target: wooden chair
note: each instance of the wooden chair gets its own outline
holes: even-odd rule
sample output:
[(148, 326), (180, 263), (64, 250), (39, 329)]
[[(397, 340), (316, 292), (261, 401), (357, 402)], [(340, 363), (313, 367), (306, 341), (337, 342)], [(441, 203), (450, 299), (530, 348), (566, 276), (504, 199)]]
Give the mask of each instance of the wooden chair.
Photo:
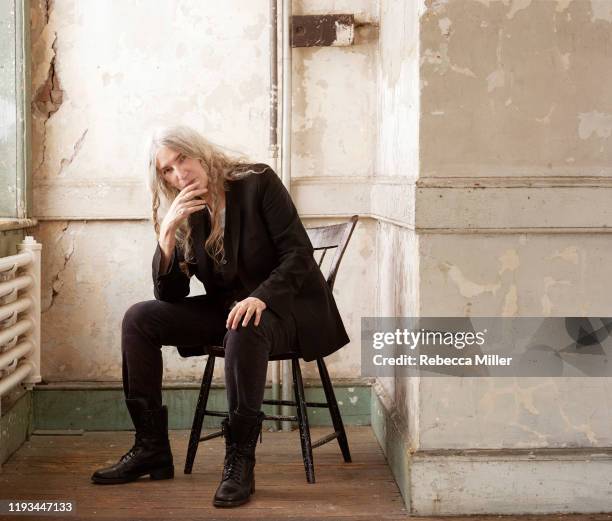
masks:
[[(295, 401), (265, 399), (262, 404), (296, 406), (296, 416), (266, 415), (265, 420), (297, 421), (299, 428), (302, 452), (307, 481), (311, 484), (315, 482), (312, 450), (336, 438), (345, 462), (351, 462), (351, 458), (346, 434), (330, 377), (322, 357), (316, 360), (326, 400), (324, 403), (306, 401), (300, 366), (300, 355), (296, 353), (270, 355), (270, 361), (281, 360), (291, 360)], [(208, 358), (204, 372), (192, 426), (184, 470), (185, 475), (191, 473), (199, 443), (222, 435), (222, 430), (200, 437), (205, 416), (228, 417), (228, 412), (206, 410), (216, 358), (224, 356), (224, 347), (211, 345), (208, 349)], [(306, 229), (315, 252), (315, 258), (320, 253), (318, 264), (321, 268), (328, 250), (336, 249), (326, 276), (327, 283), (332, 290), (341, 261), (359, 216), (353, 215), (347, 223)], [(311, 443), (307, 407), (325, 408), (329, 409), (334, 429), (334, 432)]]

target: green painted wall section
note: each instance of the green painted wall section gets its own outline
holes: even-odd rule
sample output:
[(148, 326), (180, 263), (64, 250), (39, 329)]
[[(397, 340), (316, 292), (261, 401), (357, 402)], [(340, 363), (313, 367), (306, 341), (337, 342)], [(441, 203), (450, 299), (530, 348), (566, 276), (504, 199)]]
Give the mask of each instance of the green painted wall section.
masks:
[(22, 444), (30, 435), (32, 423), (32, 391), (26, 391), (13, 403), (5, 409), (0, 417), (0, 464), (4, 463)]
[(411, 455), (403, 434), (396, 424), (391, 413), (377, 395), (374, 385), (371, 389), (371, 423), (373, 431), (386, 457), (389, 466), (408, 510), (411, 513), (410, 492), (410, 471)]
[[(128, 430), (133, 428), (125, 404), (122, 389), (56, 389), (37, 386), (34, 393), (34, 430)], [(335, 392), (344, 422), (348, 425), (370, 425), (370, 389), (368, 385), (350, 387), (334, 386)], [(164, 389), (163, 400), (169, 411), (169, 425), (171, 429), (190, 429), (197, 400), (199, 389)], [(207, 410), (225, 411), (226, 407), (225, 388), (211, 388)], [(308, 408), (309, 423), (313, 426), (331, 425), (331, 420), (327, 409)], [(322, 387), (306, 387), (306, 401), (315, 402), (325, 402), (324, 393)], [(219, 425), (220, 417), (205, 417), (205, 427), (211, 428)], [(269, 387), (264, 397), (271, 399)], [(271, 412), (270, 406), (264, 406), (265, 412)]]

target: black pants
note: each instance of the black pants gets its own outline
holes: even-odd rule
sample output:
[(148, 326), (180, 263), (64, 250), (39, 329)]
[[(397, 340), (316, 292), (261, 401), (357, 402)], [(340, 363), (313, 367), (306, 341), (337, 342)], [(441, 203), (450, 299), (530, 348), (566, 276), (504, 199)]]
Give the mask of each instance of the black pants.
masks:
[(161, 349), (162, 345), (178, 346), (221, 345), (225, 346), (225, 378), (229, 411), (249, 416), (256, 415), (260, 410), (263, 399), (269, 355), (297, 350), (295, 322), (283, 320), (269, 309), (263, 311), (259, 325), (254, 327), (254, 316), (245, 328), (240, 324), (236, 330), (227, 330), (225, 324), (229, 310), (224, 309), (205, 295), (183, 298), (183, 300), (171, 303), (157, 300), (142, 301), (131, 306), (125, 314), (122, 325), (122, 339), (123, 385), (126, 398), (145, 398), (151, 408), (161, 407), (162, 403), (162, 379), (163, 371)]

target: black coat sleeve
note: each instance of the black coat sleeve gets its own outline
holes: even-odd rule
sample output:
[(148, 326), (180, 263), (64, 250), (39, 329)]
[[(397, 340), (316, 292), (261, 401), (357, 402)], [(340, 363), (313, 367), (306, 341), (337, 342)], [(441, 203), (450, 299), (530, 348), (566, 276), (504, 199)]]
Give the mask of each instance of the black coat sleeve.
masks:
[(166, 273), (160, 273), (160, 268), (162, 256), (162, 251), (158, 243), (153, 257), (152, 266), (152, 274), (155, 298), (159, 300), (171, 302), (179, 300), (187, 296), (190, 290), (190, 276), (187, 276), (180, 268), (179, 263), (184, 261), (179, 248), (175, 246), (170, 265)]
[(264, 172), (260, 174), (258, 195), (262, 216), (277, 253), (279, 260), (278, 265), (262, 283), (251, 293), (250, 297), (257, 297), (276, 313), (281, 316), (285, 316), (293, 308), (293, 300), (300, 290), (305, 279), (317, 267), (313, 255), (313, 247), (295, 208), (290, 195), (274, 171), (269, 166)]

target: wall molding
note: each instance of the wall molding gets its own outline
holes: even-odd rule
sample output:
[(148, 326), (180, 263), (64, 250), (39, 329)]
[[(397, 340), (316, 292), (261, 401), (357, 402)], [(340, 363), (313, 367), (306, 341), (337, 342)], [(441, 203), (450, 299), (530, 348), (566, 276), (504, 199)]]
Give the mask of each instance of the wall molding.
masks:
[(417, 188), (416, 203), (416, 216), (417, 230), (421, 232), (448, 232), (452, 230), (477, 231), (488, 233), (494, 233), (499, 231), (519, 233), (542, 232), (578, 231), (589, 232), (591, 228), (603, 231), (612, 227), (612, 206), (609, 202), (612, 195), (612, 186), (517, 186), (511, 188), (503, 186), (477, 187), (425, 187)]
[[(584, 176), (428, 177), (420, 178), (397, 176), (310, 176), (291, 179), (291, 192), (303, 219), (343, 219), (355, 214), (424, 234), (446, 234), (481, 233), (485, 234), (608, 233), (612, 232), (612, 177)], [(76, 220), (149, 220), (149, 194), (143, 181), (107, 178), (94, 180), (59, 179), (37, 183), (35, 194), (36, 217), (39, 221)]]
[(23, 218), (25, 219), (11, 218), (0, 218), (0, 232), (16, 230), (24, 229), (33, 227), (37, 225), (37, 221), (35, 219), (31, 219)]
[(416, 183), (418, 188), (532, 188), (553, 188), (576, 187), (612, 187), (612, 177), (604, 176), (580, 176), (576, 175), (564, 176), (546, 176), (487, 176), (471, 177), (467, 176), (447, 177), (420, 177)]

